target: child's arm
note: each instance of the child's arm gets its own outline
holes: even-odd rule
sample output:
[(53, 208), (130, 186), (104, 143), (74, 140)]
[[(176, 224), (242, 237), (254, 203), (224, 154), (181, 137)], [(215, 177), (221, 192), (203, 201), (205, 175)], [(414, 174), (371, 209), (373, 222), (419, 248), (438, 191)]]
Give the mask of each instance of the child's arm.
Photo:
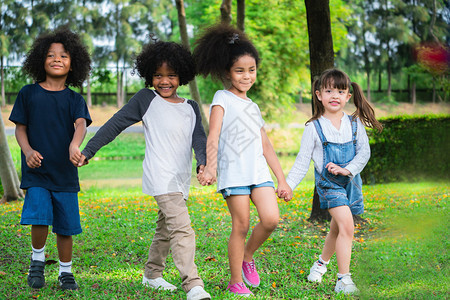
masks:
[(106, 122), (89, 141), (86, 146), (82, 151), (78, 166), (82, 166), (88, 163), (87, 161), (94, 156), (98, 150), (112, 141), (126, 128), (140, 121), (147, 110), (152, 100), (155, 96), (155, 93), (147, 89), (142, 89), (131, 98), (129, 102)]
[(263, 154), (269, 166), (272, 170), (277, 179), (278, 184), (277, 193), (278, 197), (282, 198), (286, 201), (290, 201), (293, 195), (292, 190), (287, 183), (282, 169), (276, 154), (268, 137), (263, 127), (261, 129), (261, 133), (263, 150)]
[(26, 158), (26, 162), (29, 168), (38, 168), (41, 166), (41, 162), (43, 158), (43, 156), (37, 151), (36, 151), (30, 146), (28, 138), (26, 129), (27, 129), (26, 125), (20, 124), (21, 123), (16, 123), (16, 127), (15, 132), (16, 139), (20, 147)]
[(83, 141), (85, 137), (87, 131), (86, 128), (86, 119), (82, 118), (78, 118), (75, 122), (75, 130), (74, 135), (69, 147), (69, 153), (70, 161), (75, 165), (73, 166), (78, 166), (79, 162), (81, 158), (81, 152), (79, 148)]
[(216, 181), (217, 167), (217, 163), (218, 145), (222, 124), (224, 113), (224, 108), (218, 105), (214, 105), (211, 109), (209, 130), (209, 134), (207, 140), (206, 150), (207, 156), (207, 161), (206, 166), (203, 172), (199, 174), (198, 179), (201, 185), (208, 185), (212, 184)]
[(192, 105), (194, 111), (196, 116), (196, 123), (193, 131), (192, 138), (192, 147), (194, 150), (195, 156), (197, 163), (197, 175), (201, 171), (203, 172), (204, 168), (206, 164), (206, 143), (207, 139), (202, 122), (202, 118), (200, 113), (200, 109), (198, 105), (195, 101), (189, 100), (188, 99), (188, 103)]
[(355, 156), (346, 167), (345, 169), (349, 171), (350, 174), (346, 176), (355, 176), (363, 170), (367, 163), (370, 157), (371, 153), (370, 149), (369, 140), (364, 126), (358, 117), (357, 122), (357, 133), (356, 140), (357, 138), (356, 150), (356, 154)]
[(300, 149), (295, 161), (288, 175), (286, 180), (293, 191), (298, 184), (302, 181), (306, 174), (309, 168), (311, 162), (312, 156), (315, 146), (316, 139), (318, 139), (318, 143), (320, 144), (320, 140), (314, 127), (313, 123), (308, 123), (306, 126), (302, 136)]

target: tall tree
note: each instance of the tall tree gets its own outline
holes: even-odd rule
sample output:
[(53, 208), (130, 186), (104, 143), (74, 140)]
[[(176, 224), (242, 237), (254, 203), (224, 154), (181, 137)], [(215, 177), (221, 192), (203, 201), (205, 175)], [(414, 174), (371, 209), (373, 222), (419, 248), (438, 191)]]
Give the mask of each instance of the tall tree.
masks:
[(388, 85), (387, 88), (387, 97), (390, 98), (392, 89), (392, 75), (396, 60), (397, 60), (398, 44), (410, 42), (410, 37), (408, 27), (410, 26), (408, 20), (400, 13), (405, 7), (405, 2), (398, 0), (380, 0), (378, 8), (374, 9), (373, 17), (374, 23), (377, 28), (375, 35), (376, 39), (379, 40), (379, 46), (380, 59), (377, 61), (385, 61), (386, 63), (385, 67), (386, 69)]
[(112, 22), (107, 25), (108, 29), (108, 37), (114, 41), (113, 49), (109, 52), (115, 64), (117, 79), (117, 90), (116, 94), (117, 98), (117, 106), (120, 107), (124, 104), (124, 73), (128, 67), (130, 67), (133, 57), (139, 49), (141, 44), (137, 38), (135, 32), (140, 25), (141, 15), (146, 13), (147, 9), (145, 6), (138, 2), (132, 2), (129, 0), (111, 0), (110, 5), (110, 10), (106, 18)]
[(221, 17), (221, 22), (228, 24), (230, 24), (232, 19), (232, 15), (231, 11), (232, 5), (232, 0), (222, 0), (222, 3), (220, 7)]
[(4, 193), (0, 203), (16, 200), (20, 197), (23, 197), (23, 193), (20, 188), (20, 184), (17, 172), (14, 165), (7, 141), (3, 119), (0, 116), (0, 177), (1, 183), (3, 187)]
[(241, 31), (245, 31), (245, 0), (237, 0), (237, 28), (241, 30)]
[(371, 99), (371, 76), (373, 69), (375, 52), (374, 54), (375, 45), (373, 40), (373, 36), (376, 29), (371, 20), (371, 15), (374, 8), (374, 2), (362, 0), (349, 0), (348, 3), (354, 10), (354, 17), (353, 22), (350, 23), (348, 27), (350, 37), (346, 55), (339, 55), (339, 61), (343, 60), (347, 68), (350, 64), (352, 66), (352, 70), (356, 73), (359, 69), (363, 69), (366, 74), (366, 96), (369, 102)]
[(27, 45), (31, 42), (31, 38), (28, 35), (26, 20), (28, 16), (28, 9), (25, 7), (23, 2), (11, 0), (5, 0), (0, 2), (0, 64), (1, 98), (1, 105), (2, 107), (6, 106), (4, 72), (5, 63), (10, 56), (13, 55), (17, 58), (26, 52)]
[[(329, 0), (305, 0), (308, 27), (309, 45), (310, 60), (311, 86), (315, 79), (325, 70), (334, 67), (334, 56), (333, 43), (331, 31), (331, 24), (329, 4)], [(311, 214), (309, 220), (321, 220), (330, 219), (331, 217), (327, 210), (320, 209), (320, 202), (316, 187), (314, 190), (313, 202)], [(313, 114), (314, 112), (314, 106), (312, 106)], [(315, 90), (311, 90), (312, 95)]]
[[(178, 13), (178, 19), (182, 44), (188, 49), (190, 49), (189, 37), (188, 37), (186, 21), (186, 17), (184, 5), (184, 0), (176, 0), (176, 4)], [(201, 116), (202, 116), (202, 124), (207, 135), (209, 131), (209, 125), (204, 112), (202, 103), (200, 95), (195, 77), (193, 80), (189, 82), (189, 87), (192, 98), (199, 104)]]

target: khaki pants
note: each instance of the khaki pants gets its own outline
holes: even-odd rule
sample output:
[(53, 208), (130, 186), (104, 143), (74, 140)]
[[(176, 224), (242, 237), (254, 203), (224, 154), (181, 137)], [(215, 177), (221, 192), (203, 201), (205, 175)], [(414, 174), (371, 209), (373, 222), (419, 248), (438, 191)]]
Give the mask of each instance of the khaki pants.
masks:
[(152, 279), (161, 277), (166, 264), (165, 263), (167, 257), (170, 249), (172, 250), (172, 255), (174, 263), (180, 274), (182, 281), (182, 288), (186, 293), (195, 286), (204, 286), (203, 282), (198, 275), (197, 267), (194, 262), (195, 250), (195, 234), (192, 228), (186, 204), (182, 193), (170, 193), (154, 197), (159, 207), (157, 225), (151, 246), (150, 246), (148, 259), (145, 265), (145, 277)]

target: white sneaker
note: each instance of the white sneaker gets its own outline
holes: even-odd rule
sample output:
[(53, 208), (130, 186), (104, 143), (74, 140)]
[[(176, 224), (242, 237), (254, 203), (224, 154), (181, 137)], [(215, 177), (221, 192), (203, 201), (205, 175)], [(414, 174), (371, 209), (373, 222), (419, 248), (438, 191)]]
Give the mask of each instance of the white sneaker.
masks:
[(335, 292), (337, 293), (342, 292), (345, 294), (358, 294), (359, 290), (358, 289), (354, 283), (351, 278), (351, 274), (347, 272), (341, 279), (337, 281), (335, 288)]
[(161, 277), (153, 279), (149, 279), (144, 276), (143, 277), (142, 284), (145, 285), (147, 285), (152, 288), (156, 289), (160, 288), (164, 290), (168, 290), (173, 291), (177, 289), (177, 287), (171, 284), (165, 280)]
[(187, 300), (196, 300), (211, 299), (211, 298), (210, 294), (206, 292), (202, 286), (195, 286), (188, 292), (187, 293)]
[(327, 270), (327, 268), (325, 264), (321, 264), (317, 261), (316, 260), (310, 270), (310, 273), (307, 278), (309, 282), (319, 282), (319, 284), (322, 280), (322, 277)]

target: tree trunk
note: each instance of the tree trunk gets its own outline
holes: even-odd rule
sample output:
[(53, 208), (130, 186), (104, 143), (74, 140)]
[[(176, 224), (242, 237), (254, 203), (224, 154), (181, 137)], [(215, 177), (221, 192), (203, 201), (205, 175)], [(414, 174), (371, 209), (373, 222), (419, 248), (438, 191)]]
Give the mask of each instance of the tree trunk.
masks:
[(237, 0), (237, 28), (244, 32), (245, 30), (245, 0)]
[(367, 89), (366, 93), (367, 99), (370, 103), (371, 101), (371, 93), (370, 78), (370, 72), (371, 71), (367, 72)]
[(122, 91), (122, 71), (121, 71), (119, 66), (119, 62), (117, 62), (116, 71), (117, 69), (117, 90), (116, 94), (117, 98), (117, 106), (119, 109), (123, 106)]
[(390, 53), (390, 45), (388, 40), (387, 45), (387, 53), (388, 57), (387, 64), (387, 72), (388, 80), (387, 95), (389, 99), (391, 97), (392, 87), (392, 61)]
[(415, 105), (416, 103), (416, 83), (414, 79), (412, 80), (411, 93), (411, 101), (412, 105)]
[(433, 85), (432, 98), (432, 102), (433, 104), (436, 103), (436, 78), (437, 77), (433, 76), (432, 81)]
[(87, 91), (86, 100), (88, 107), (92, 107), (92, 97), (91, 90), (90, 79), (90, 75), (88, 75), (87, 78)]
[[(176, 0), (176, 4), (178, 15), (179, 26), (182, 43), (187, 49), (190, 49), (190, 45), (187, 31), (186, 18), (184, 4), (184, 0)], [(200, 109), (200, 113), (202, 118), (202, 124), (207, 135), (209, 132), (209, 126), (208, 121), (204, 112), (202, 102), (196, 80), (195, 78), (189, 82), (189, 87), (191, 95), (194, 101), (198, 103)]]
[[(329, 0), (305, 0), (305, 4), (306, 8), (308, 29), (309, 41), (310, 64), (311, 80), (311, 86), (315, 79), (325, 70), (334, 67), (334, 54), (331, 28)], [(317, 220), (320, 221), (329, 220), (330, 216), (327, 210), (320, 209), (320, 202), (315, 188), (314, 190), (313, 205), (309, 221)], [(312, 110), (314, 114), (314, 111), (313, 101), (312, 104)]]
[(0, 56), (0, 68), (1, 86), (1, 96), (2, 98), (1, 103), (1, 107), (5, 107), (6, 105), (5, 87), (4, 84), (4, 69), (3, 60), (3, 56)]
[(230, 24), (232, 19), (231, 14), (232, 0), (223, 0), (221, 6), (220, 5), (221, 18), (221, 22), (228, 24)]
[(0, 118), (0, 177), (4, 192), (3, 198), (1, 199), (0, 203), (7, 202), (16, 200), (20, 197), (24, 197), (21, 189), (17, 173), (15, 169), (11, 154), (7, 142), (4, 123), (2, 118)]

